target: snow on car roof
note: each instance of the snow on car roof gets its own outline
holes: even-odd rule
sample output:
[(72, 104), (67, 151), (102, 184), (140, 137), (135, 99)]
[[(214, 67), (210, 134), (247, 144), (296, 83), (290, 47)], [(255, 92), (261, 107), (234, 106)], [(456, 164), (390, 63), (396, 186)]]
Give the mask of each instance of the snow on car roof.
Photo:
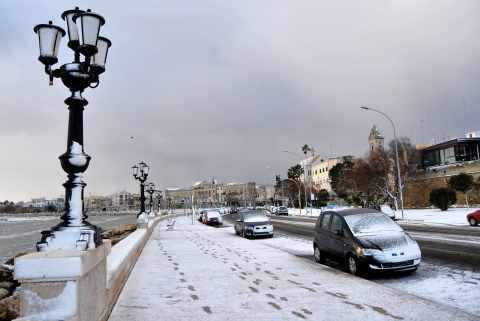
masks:
[(359, 214), (378, 213), (378, 211), (372, 209), (366, 208), (347, 208), (349, 209), (330, 210), (327, 211), (330, 212), (334, 212), (339, 214), (343, 216), (355, 215)]

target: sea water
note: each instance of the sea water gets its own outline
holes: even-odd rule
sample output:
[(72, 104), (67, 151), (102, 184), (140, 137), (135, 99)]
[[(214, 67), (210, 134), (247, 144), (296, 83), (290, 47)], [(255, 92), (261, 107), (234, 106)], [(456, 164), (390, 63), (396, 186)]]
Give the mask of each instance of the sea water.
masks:
[[(62, 222), (59, 217), (46, 216), (30, 217), (0, 216), (0, 264), (12, 257), (19, 252), (36, 252), (36, 243), (41, 241), (41, 231), (48, 230), (52, 227)], [(136, 215), (113, 216), (105, 215), (89, 216), (87, 220), (90, 223), (104, 229), (115, 227), (123, 226), (129, 223), (136, 223)]]

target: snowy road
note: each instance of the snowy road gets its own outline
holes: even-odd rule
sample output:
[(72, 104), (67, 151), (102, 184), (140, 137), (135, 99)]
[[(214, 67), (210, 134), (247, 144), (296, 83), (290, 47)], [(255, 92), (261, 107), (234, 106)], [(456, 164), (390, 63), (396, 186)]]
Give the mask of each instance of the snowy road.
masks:
[[(449, 306), (454, 307), (466, 312), (480, 316), (480, 277), (477, 265), (470, 264), (468, 268), (455, 268), (456, 257), (446, 255), (444, 251), (442, 262), (450, 262), (450, 264), (439, 264), (436, 258), (424, 260), (416, 272), (409, 274), (401, 273), (387, 274), (379, 276), (370, 276), (369, 280), (377, 283)], [(276, 231), (275, 237), (271, 239), (256, 239), (251, 242), (259, 242), (285, 251), (292, 254), (313, 260), (312, 237), (308, 237), (313, 232), (314, 220), (305, 219), (299, 220), (298, 218), (293, 220), (282, 219)], [(477, 236), (460, 236), (443, 233), (419, 232), (410, 233), (420, 244), (425, 241), (438, 247), (447, 247), (456, 248), (458, 253), (458, 247), (473, 248), (474, 253), (463, 253), (469, 257), (473, 257), (475, 253), (480, 253), (477, 248), (480, 241)], [(327, 266), (346, 272), (346, 267), (327, 260)], [(285, 225), (291, 222), (292, 233), (286, 232)], [(277, 221), (273, 220), (275, 226)], [(311, 225), (312, 230), (308, 229)], [(464, 267), (466, 265), (458, 264)]]

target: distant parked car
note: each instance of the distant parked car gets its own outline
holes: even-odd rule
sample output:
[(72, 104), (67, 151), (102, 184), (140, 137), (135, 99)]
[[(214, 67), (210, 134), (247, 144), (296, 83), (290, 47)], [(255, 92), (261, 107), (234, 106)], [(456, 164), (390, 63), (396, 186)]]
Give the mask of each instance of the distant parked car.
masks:
[(282, 215), (284, 215), (288, 216), (288, 208), (284, 206), (281, 206), (277, 208), (276, 213), (277, 216)]
[(231, 207), (229, 211), (230, 214), (237, 213), (237, 209), (235, 207)]
[(477, 210), (471, 213), (467, 214), (467, 221), (469, 222), (471, 226), (477, 226), (480, 221), (480, 210)]
[(336, 204), (331, 204), (327, 206), (327, 209), (340, 209), (340, 206)]
[(371, 271), (416, 271), (421, 261), (421, 251), (415, 240), (403, 230), (400, 226), (383, 214), (371, 209), (359, 208), (361, 209), (327, 210), (319, 216), (315, 228), (315, 234), (313, 242), (314, 258), (316, 262), (324, 264), (327, 258), (347, 265), (350, 274), (359, 275)]
[(389, 205), (373, 205), (369, 207), (372, 209), (374, 209), (385, 214), (391, 218), (391, 219), (395, 219), (395, 213), (391, 208)]
[(207, 212), (207, 210), (203, 210), (199, 213), (198, 217), (198, 221), (200, 222), (203, 222), (203, 218), (204, 216)]
[(203, 219), (205, 224), (210, 225), (223, 225), (222, 217), (218, 211), (208, 211), (204, 216), (204, 218)]
[(250, 237), (263, 236), (273, 237), (274, 230), (269, 218), (263, 210), (251, 210), (249, 211), (242, 211), (238, 213), (237, 219), (235, 223), (234, 229), (236, 234), (242, 236), (246, 238)]

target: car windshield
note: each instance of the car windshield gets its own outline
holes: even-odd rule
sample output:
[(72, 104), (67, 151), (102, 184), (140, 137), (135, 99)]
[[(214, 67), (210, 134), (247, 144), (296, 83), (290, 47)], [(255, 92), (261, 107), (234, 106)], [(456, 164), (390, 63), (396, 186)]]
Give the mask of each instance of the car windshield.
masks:
[(244, 213), (244, 221), (247, 222), (256, 222), (267, 221), (268, 219), (268, 217), (263, 213), (259, 212), (257, 213)]
[(356, 236), (364, 234), (376, 234), (384, 232), (399, 231), (403, 231), (403, 229), (393, 221), (386, 215), (382, 213), (373, 213), (369, 214), (364, 214), (344, 216), (345, 220), (349, 226), (354, 235)]
[(220, 215), (220, 213), (218, 212), (208, 212), (207, 215), (209, 218), (215, 217), (219, 217)]

